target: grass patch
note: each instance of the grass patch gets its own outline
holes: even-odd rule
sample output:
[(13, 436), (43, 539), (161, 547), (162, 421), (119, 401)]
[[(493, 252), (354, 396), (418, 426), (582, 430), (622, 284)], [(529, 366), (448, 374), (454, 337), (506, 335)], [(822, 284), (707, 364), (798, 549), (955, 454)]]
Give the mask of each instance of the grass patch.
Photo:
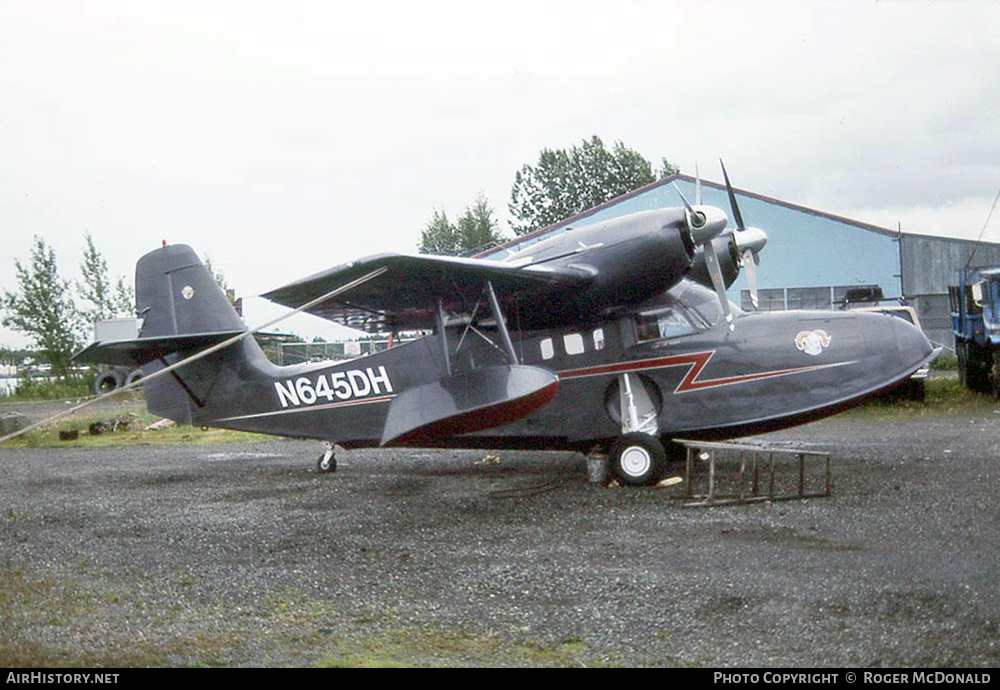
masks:
[[(98, 447), (144, 445), (212, 444), (268, 440), (274, 438), (263, 434), (214, 428), (203, 428), (186, 425), (176, 425), (163, 429), (146, 431), (146, 428), (162, 419), (146, 411), (144, 402), (140, 399), (122, 403), (117, 410), (97, 412), (82, 410), (75, 414), (60, 418), (4, 443), (9, 447), (44, 448), (73, 446), (80, 447)], [(78, 436), (71, 440), (61, 440), (60, 432), (75, 430)], [(91, 429), (95, 424), (102, 427), (99, 434), (97, 428)]]
[(255, 602), (207, 601), (197, 583), (188, 585), (189, 574), (182, 571), (162, 574), (169, 586), (158, 588), (136, 586), (137, 572), (121, 580), (121, 573), (59, 574), (26, 564), (0, 571), (0, 620), (4, 621), (0, 644), (0, 665), (17, 668), (62, 667), (193, 667), (251, 664), (310, 665), (323, 668), (506, 667), (568, 667), (613, 665), (613, 661), (576, 635), (553, 641), (532, 640), (525, 631), (498, 631), (401, 621), (399, 614), (389, 610), (342, 608), (337, 602), (319, 599), (296, 588), (261, 593)]
[(925, 381), (926, 396), (924, 401), (875, 399), (850, 412), (855, 415), (873, 415), (885, 417), (921, 415), (949, 415), (961, 413), (990, 414), (1000, 409), (997, 402), (992, 396), (973, 392), (961, 385), (956, 376), (932, 376)]
[(5, 391), (0, 392), (0, 402), (7, 402), (14, 403), (77, 398), (84, 398), (93, 394), (93, 387), (96, 375), (93, 371), (60, 379), (33, 378), (26, 376), (22, 376), (13, 390), (9, 392)]
[[(155, 607), (154, 603), (128, 591), (94, 582), (79, 582), (65, 577), (29, 572), (25, 569), (14, 568), (0, 572), (0, 620), (4, 620), (3, 633), (0, 637), (0, 666), (17, 668), (92, 667), (207, 666), (226, 665), (243, 642), (239, 631), (212, 625), (191, 626), (173, 629), (171, 624), (174, 617)], [(219, 617), (216, 611), (199, 611), (191, 616), (197, 619)]]
[(930, 367), (932, 371), (948, 371), (957, 372), (958, 368), (957, 357), (953, 352), (944, 351), (936, 358), (932, 361)]
[(478, 632), (448, 629), (432, 626), (398, 628), (380, 631), (336, 642), (334, 646), (316, 665), (323, 668), (375, 668), (444, 667), (466, 666), (475, 667), (568, 667), (605, 665), (583, 641), (573, 638), (554, 643), (514, 640), (492, 631)]

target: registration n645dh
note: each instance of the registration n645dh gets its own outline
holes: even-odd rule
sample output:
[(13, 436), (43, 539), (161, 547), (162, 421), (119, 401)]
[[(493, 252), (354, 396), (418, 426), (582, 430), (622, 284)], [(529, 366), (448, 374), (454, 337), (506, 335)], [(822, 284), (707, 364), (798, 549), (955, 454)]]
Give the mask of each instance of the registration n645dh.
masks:
[(322, 399), (329, 402), (336, 400), (350, 400), (393, 392), (392, 384), (384, 365), (376, 368), (356, 369), (319, 374), (312, 376), (302, 376), (274, 382), (277, 396), (283, 409), (290, 406), (311, 405)]

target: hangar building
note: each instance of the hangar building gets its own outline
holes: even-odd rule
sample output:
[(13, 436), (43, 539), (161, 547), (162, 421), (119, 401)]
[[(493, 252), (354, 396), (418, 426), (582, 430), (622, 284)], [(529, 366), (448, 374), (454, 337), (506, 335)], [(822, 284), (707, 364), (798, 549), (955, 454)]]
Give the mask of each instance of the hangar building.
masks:
[[(941, 237), (888, 229), (798, 205), (734, 187), (742, 217), (748, 226), (760, 227), (769, 235), (757, 273), (761, 310), (838, 309), (853, 306), (874, 306), (880, 298), (883, 304), (905, 303), (916, 308), (922, 327), (932, 341), (953, 348), (949, 313), (948, 286), (956, 282), (956, 270), (965, 264), (975, 248), (974, 265), (1000, 265), (1000, 244)], [(503, 247), (513, 251), (570, 228), (584, 226), (634, 212), (680, 205), (674, 181), (692, 203), (695, 197), (695, 177), (677, 173), (558, 223), (518, 238)], [(725, 186), (702, 180), (702, 201), (731, 213)], [(730, 289), (730, 300), (748, 310), (749, 302), (746, 278), (742, 273)], [(488, 257), (499, 258), (502, 254), (493, 251)]]

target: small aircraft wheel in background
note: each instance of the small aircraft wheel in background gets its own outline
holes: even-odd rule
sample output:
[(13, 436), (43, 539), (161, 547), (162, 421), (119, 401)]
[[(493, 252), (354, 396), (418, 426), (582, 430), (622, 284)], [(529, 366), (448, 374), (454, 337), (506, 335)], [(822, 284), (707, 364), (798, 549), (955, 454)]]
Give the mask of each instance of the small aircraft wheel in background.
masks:
[(321, 473), (331, 473), (336, 471), (337, 465), (335, 456), (332, 451), (328, 451), (319, 457), (317, 464), (317, 470)]
[(640, 432), (634, 432), (623, 435), (611, 448), (610, 459), (612, 470), (621, 482), (631, 485), (651, 485), (659, 479), (665, 465), (666, 455), (662, 444), (656, 437)]
[(141, 369), (133, 369), (126, 377), (124, 383), (126, 385), (131, 385), (137, 381), (142, 379), (143, 374)]

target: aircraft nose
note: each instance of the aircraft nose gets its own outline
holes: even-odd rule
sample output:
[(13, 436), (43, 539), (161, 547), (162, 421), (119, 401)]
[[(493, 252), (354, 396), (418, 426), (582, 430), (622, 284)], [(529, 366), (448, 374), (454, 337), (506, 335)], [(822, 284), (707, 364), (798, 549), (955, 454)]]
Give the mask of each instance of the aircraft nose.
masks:
[(933, 352), (934, 347), (921, 329), (901, 318), (893, 318), (893, 327), (898, 349), (903, 352), (912, 353), (917, 358), (922, 360)]
[(868, 354), (881, 362), (880, 368), (884, 373), (910, 371), (914, 370), (927, 361), (934, 351), (933, 346), (921, 329), (903, 318), (886, 314), (858, 314), (863, 317), (861, 326), (867, 346)]

